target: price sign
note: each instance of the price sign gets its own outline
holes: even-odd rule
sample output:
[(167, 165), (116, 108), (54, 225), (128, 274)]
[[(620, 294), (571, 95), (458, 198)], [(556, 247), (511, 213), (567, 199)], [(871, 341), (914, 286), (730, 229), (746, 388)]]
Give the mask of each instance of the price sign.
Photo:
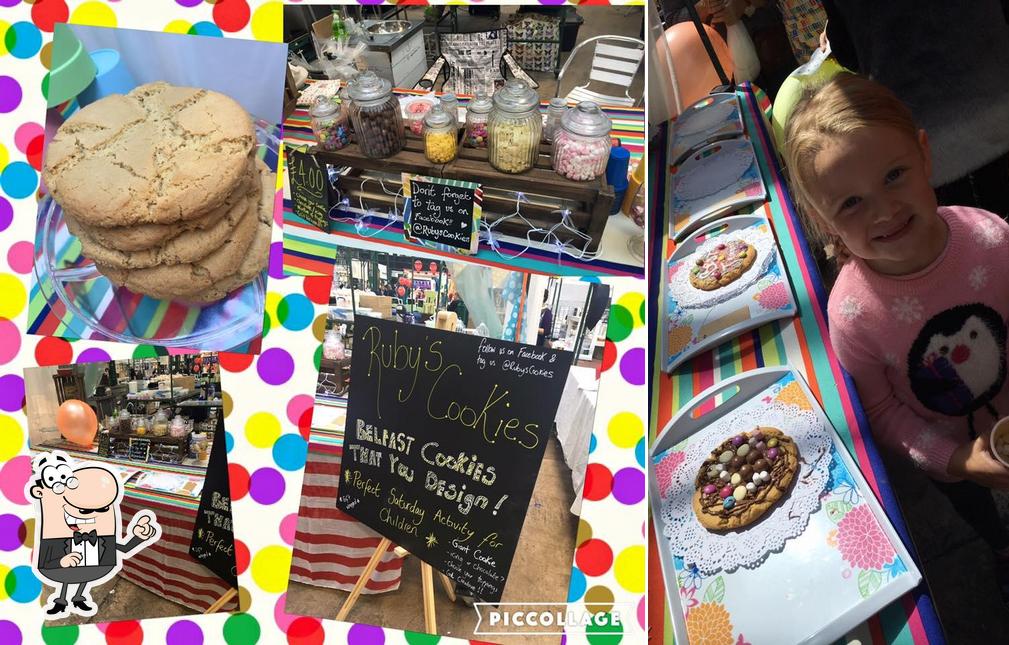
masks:
[(328, 214), (331, 206), (329, 182), (323, 165), (321, 165), (314, 155), (302, 152), (292, 148), (286, 148), (286, 155), (293, 210), (295, 214), (324, 231), (328, 231), (329, 225)]

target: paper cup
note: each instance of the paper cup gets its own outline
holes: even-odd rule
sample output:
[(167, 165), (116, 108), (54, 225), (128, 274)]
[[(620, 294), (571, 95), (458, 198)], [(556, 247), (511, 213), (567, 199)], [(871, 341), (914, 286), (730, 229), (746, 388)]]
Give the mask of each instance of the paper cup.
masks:
[(1003, 455), (996, 448), (997, 444), (1004, 442), (1009, 442), (1009, 417), (1005, 417), (998, 421), (993, 428), (990, 434), (990, 448), (993, 455), (999, 462), (1009, 467), (1009, 454)]

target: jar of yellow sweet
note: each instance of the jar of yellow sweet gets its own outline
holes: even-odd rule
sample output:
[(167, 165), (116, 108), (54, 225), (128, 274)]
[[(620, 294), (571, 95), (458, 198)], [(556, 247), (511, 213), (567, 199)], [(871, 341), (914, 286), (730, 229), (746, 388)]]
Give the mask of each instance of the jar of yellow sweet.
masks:
[(437, 164), (448, 163), (457, 157), (457, 133), (455, 119), (444, 110), (441, 104), (436, 104), (426, 115), (424, 121), (424, 134), (425, 156), (431, 162)]

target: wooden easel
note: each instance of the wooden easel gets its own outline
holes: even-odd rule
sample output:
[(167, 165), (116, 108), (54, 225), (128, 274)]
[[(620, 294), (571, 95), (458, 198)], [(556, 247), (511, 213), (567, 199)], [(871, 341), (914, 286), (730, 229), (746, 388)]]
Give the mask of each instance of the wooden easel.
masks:
[[(344, 621), (349, 612), (356, 602), (365, 585), (376, 569), (382, 556), (392, 544), (391, 540), (382, 538), (336, 617), (337, 621)], [(425, 632), (432, 634), (437, 634), (434, 591), (434, 569), (430, 564), (421, 561), (422, 590), (425, 619)], [(444, 573), (438, 572), (438, 576), (449, 599), (455, 603), (456, 596), (451, 582)], [(407, 557), (410, 553), (401, 547), (397, 547), (393, 550), (398, 557)]]
[(208, 608), (203, 614), (208, 614), (215, 613), (221, 609), (226, 603), (239, 592), (236, 588), (232, 587)]

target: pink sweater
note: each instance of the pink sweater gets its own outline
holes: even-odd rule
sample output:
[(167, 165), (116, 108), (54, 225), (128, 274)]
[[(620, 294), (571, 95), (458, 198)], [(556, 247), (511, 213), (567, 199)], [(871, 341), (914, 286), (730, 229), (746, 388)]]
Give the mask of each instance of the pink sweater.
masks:
[(946, 466), (955, 448), (971, 439), (970, 428), (978, 435), (986, 434), (998, 418), (1009, 415), (1009, 394), (1006, 387), (1006, 321), (1009, 317), (1009, 225), (991, 212), (965, 207), (939, 207), (939, 213), (950, 229), (946, 249), (932, 265), (915, 274), (897, 277), (878, 274), (857, 258), (845, 263), (829, 299), (828, 310), (831, 342), (842, 365), (852, 376), (877, 441), (909, 458), (935, 479), (950, 481)]

